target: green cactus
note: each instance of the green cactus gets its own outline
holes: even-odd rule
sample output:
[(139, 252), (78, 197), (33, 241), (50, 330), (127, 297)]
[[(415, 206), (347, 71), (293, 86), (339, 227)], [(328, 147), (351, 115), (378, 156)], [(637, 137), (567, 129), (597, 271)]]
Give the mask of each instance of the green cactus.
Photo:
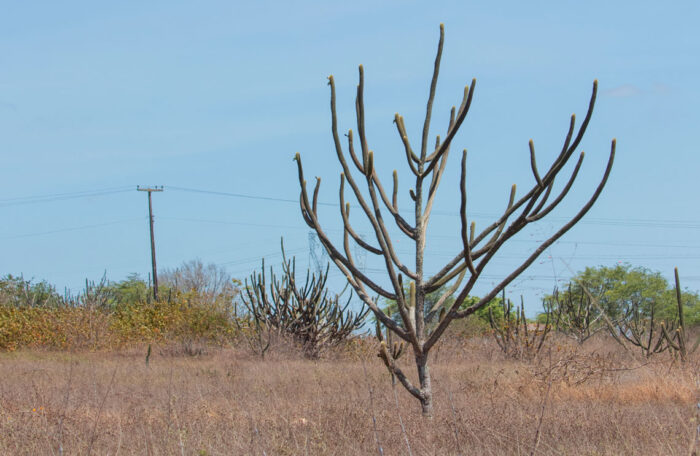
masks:
[(527, 320), (525, 316), (523, 299), (521, 295), (521, 304), (513, 310), (512, 302), (505, 297), (505, 289), (502, 294), (501, 302), (503, 317), (499, 320), (494, 315), (492, 307), (489, 307), (488, 316), (493, 335), (499, 347), (507, 356), (518, 359), (534, 359), (539, 353), (551, 329), (550, 320), (550, 314), (547, 307), (544, 307), (546, 322), (541, 326), (539, 322), (533, 332), (529, 330)]
[[(318, 275), (307, 270), (306, 278), (303, 285), (297, 282), (296, 275), (295, 258), (287, 259), (282, 241), (283, 273), (281, 280), (277, 278), (271, 267), (269, 271), (270, 280), (269, 291), (263, 259), (261, 273), (253, 273), (250, 278), (250, 286), (246, 278), (245, 285), (245, 293), (242, 297), (243, 304), (247, 309), (255, 329), (256, 337), (261, 333), (273, 329), (278, 334), (290, 337), (302, 346), (306, 355), (311, 358), (318, 358), (324, 349), (340, 343), (350, 337), (353, 332), (361, 328), (369, 311), (365, 306), (358, 312), (354, 312), (349, 309), (352, 298), (352, 292), (344, 304), (340, 302), (341, 294), (330, 295), (326, 287), (329, 268)], [(268, 349), (270, 333), (265, 344), (254, 344)]]
[(380, 348), (377, 356), (382, 359), (389, 369), (392, 380), (392, 384), (396, 384), (396, 377), (394, 374), (394, 370), (395, 362), (404, 354), (405, 342), (393, 342), (393, 332), (388, 328), (385, 329), (385, 335), (382, 334), (382, 324), (377, 320), (375, 327), (375, 334), (380, 343)]
[(667, 343), (669, 348), (673, 350), (679, 355), (682, 362), (685, 363), (688, 358), (688, 354), (694, 353), (700, 344), (700, 334), (689, 351), (687, 345), (689, 336), (686, 332), (686, 327), (684, 313), (684, 308), (681, 295), (681, 288), (679, 278), (678, 268), (674, 268), (675, 285), (677, 306), (677, 312), (678, 326), (670, 330), (662, 323), (661, 329), (663, 336)]
[[(364, 69), (361, 64), (355, 102), (358, 138), (356, 150), (352, 129), (347, 132), (347, 147), (343, 144), (337, 112), (335, 80), (330, 76), (331, 130), (335, 152), (342, 169), (338, 195), (343, 225), (343, 244), (336, 243), (328, 237), (318, 212), (319, 180), (312, 192), (308, 190), (301, 158), (295, 155), (300, 192), (300, 209), (304, 222), (315, 231), (329, 256), (359, 296), (381, 322), (413, 349), (419, 383), (414, 384), (395, 363), (385, 343), (380, 352), (389, 370), (420, 403), (424, 416), (431, 416), (433, 408), (429, 363), (429, 355), (454, 320), (466, 318), (484, 307), (536, 260), (538, 256), (576, 224), (589, 211), (600, 195), (610, 174), (615, 154), (615, 139), (611, 143), (609, 159), (601, 180), (592, 195), (568, 222), (547, 239), (479, 300), (463, 307), (485, 268), (502, 246), (528, 225), (547, 216), (564, 200), (577, 176), (584, 156), (576, 153), (592, 117), (598, 86), (595, 80), (586, 115), (577, 129), (575, 116), (571, 117), (561, 151), (546, 169), (538, 170), (533, 141), (529, 145), (531, 169), (534, 179), (520, 197), (516, 198), (516, 186), (511, 187), (507, 206), (497, 219), (477, 233), (474, 224), (467, 220), (466, 176), (467, 172), (466, 149), (462, 153), (460, 184), (460, 235), (462, 245), (452, 258), (431, 276), (424, 268), (428, 227), (435, 199), (454, 140), (470, 109), (476, 85), (475, 79), (465, 86), (461, 103), (452, 107), (444, 136), (437, 136), (434, 147), (430, 142), (430, 128), (444, 41), (444, 27), (441, 23), (437, 54), (435, 58), (423, 128), (419, 141), (412, 143), (402, 115), (396, 114), (394, 120), (414, 185), (407, 191), (413, 203), (410, 218), (403, 217), (397, 197), (399, 191), (397, 173), (392, 173), (393, 189), (386, 191), (375, 167), (375, 158), (365, 134)], [(387, 275), (380, 279), (371, 277), (352, 258), (353, 245), (383, 258)], [(350, 188), (359, 208), (368, 221), (374, 236), (373, 240), (366, 240), (355, 231), (350, 219), (345, 198), (346, 187)], [(437, 325), (430, 324), (434, 312), (440, 312), (440, 307), (424, 311), (425, 297), (449, 283), (457, 284), (449, 288), (452, 299)], [(412, 247), (411, 266), (402, 261), (390, 234), (394, 231), (385, 224), (392, 223)], [(394, 321), (380, 308), (373, 295), (395, 302), (400, 319)], [(567, 163), (574, 163), (573, 170), (562, 189), (553, 190), (561, 175), (571, 168)], [(412, 285), (407, 297), (404, 291), (404, 278)], [(460, 281), (467, 273), (468, 277), (461, 286)]]

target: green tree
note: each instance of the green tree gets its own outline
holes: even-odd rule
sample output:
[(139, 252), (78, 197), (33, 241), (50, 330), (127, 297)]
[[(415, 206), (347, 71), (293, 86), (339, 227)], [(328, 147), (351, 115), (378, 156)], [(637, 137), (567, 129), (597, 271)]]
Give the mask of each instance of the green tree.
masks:
[[(643, 316), (649, 317), (653, 306), (657, 318), (673, 320), (677, 314), (677, 307), (675, 290), (660, 273), (641, 267), (634, 267), (628, 264), (612, 266), (589, 267), (575, 275), (565, 289), (558, 293), (564, 298), (582, 299), (585, 294), (583, 287), (594, 297), (600, 306), (611, 320), (618, 320), (625, 317), (632, 309), (639, 308)], [(686, 291), (681, 294), (686, 317), (686, 324), (692, 326), (700, 324), (700, 297), (697, 292)], [(596, 307), (591, 310), (595, 318), (599, 315), (600, 309)]]
[(197, 294), (203, 303), (211, 304), (220, 303), (227, 303), (233, 307), (236, 297), (240, 294), (240, 290), (237, 286), (240, 282), (233, 279), (225, 268), (212, 263), (204, 264), (199, 258), (182, 263), (179, 267), (172, 269), (166, 269), (159, 274), (162, 283), (166, 288), (183, 293), (193, 292)]
[[(115, 304), (129, 304), (143, 302), (147, 302), (151, 296), (149, 284), (136, 273), (132, 273), (127, 276), (127, 278), (121, 281), (110, 284), (115, 300)], [(165, 292), (165, 296), (167, 296), (167, 289)]]
[(25, 280), (23, 276), (14, 276), (9, 274), (4, 277), (0, 278), (0, 304), (17, 307), (47, 307), (59, 305), (63, 303), (62, 296), (57, 293), (55, 287), (46, 281), (34, 282), (31, 280)]
[[(424, 304), (424, 312), (426, 324), (434, 327), (438, 323), (441, 309), (449, 309), (454, 302), (455, 298), (453, 294), (449, 293), (448, 286), (442, 286), (437, 290), (430, 293), (426, 294)], [(477, 321), (477, 327), (484, 331), (489, 329), (489, 308), (494, 316), (499, 319), (503, 317), (503, 307), (501, 304), (502, 298), (499, 296), (490, 301), (487, 305), (474, 312), (474, 317), (469, 318)], [(397, 323), (401, 322), (401, 316), (395, 300), (384, 299), (383, 312), (388, 315)], [(468, 296), (464, 301), (461, 308), (465, 309), (479, 302), (481, 298), (474, 296)], [(404, 291), (407, 296), (410, 292), (410, 287), (406, 286)], [(456, 328), (458, 332), (465, 328)], [(445, 297), (441, 303), (440, 300), (444, 295)], [(372, 320), (376, 322), (376, 316)]]

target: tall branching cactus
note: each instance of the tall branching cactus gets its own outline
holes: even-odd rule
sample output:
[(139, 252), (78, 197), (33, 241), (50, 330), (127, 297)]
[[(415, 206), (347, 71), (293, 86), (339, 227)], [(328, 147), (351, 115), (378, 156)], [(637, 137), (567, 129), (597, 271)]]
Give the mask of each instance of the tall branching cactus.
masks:
[[(241, 300), (249, 313), (248, 318), (236, 318), (235, 321), (237, 326), (241, 333), (247, 341), (250, 349), (264, 360), (273, 340), (280, 332), (278, 328), (272, 324), (268, 319), (269, 312), (263, 312), (258, 310), (263, 305), (258, 300), (261, 296), (253, 290), (252, 294), (246, 283), (246, 291)], [(264, 259), (262, 269), (264, 274)], [(262, 289), (265, 290), (264, 284)]]
[[(301, 190), (300, 205), (304, 221), (314, 230), (332, 260), (345, 276), (352, 287), (384, 326), (412, 348), (417, 370), (418, 384), (414, 383), (395, 363), (387, 363), (388, 369), (420, 403), (425, 416), (432, 416), (432, 391), (429, 367), (429, 353), (454, 320), (467, 317), (488, 303), (531, 264), (548, 247), (561, 237), (587, 213), (601, 193), (610, 173), (615, 153), (615, 144), (613, 140), (607, 165), (601, 181), (592, 196), (574, 216), (531, 254), (478, 302), (463, 308), (463, 304), (480, 277), (485, 267), (506, 242), (528, 225), (545, 217), (564, 200), (579, 172), (584, 156), (582, 152), (561, 188), (555, 189), (557, 177), (574, 155), (590, 122), (597, 91), (597, 81), (593, 85), (593, 91), (586, 116), (577, 131), (573, 114), (561, 150), (545, 172), (540, 172), (536, 160), (534, 142), (529, 142), (530, 161), (534, 184), (517, 198), (515, 185), (511, 187), (506, 210), (491, 224), (478, 233), (474, 222), (468, 223), (466, 183), (467, 155), (463, 150), (461, 162), (461, 199), (460, 212), (462, 249), (434, 275), (426, 274), (424, 263), (427, 229), (437, 190), (444, 172), (453, 140), (467, 116), (474, 96), (475, 80), (465, 88), (461, 104), (451, 110), (445, 138), (437, 136), (434, 146), (429, 146), (430, 124), (444, 42), (444, 28), (441, 24), (439, 44), (432, 77), (419, 149), (414, 150), (403, 117), (396, 113), (394, 122), (402, 142), (406, 161), (416, 183), (408, 193), (414, 206), (411, 221), (400, 213), (398, 199), (398, 172), (393, 171), (393, 190), (388, 194), (374, 165), (374, 152), (370, 147), (365, 128), (364, 87), (364, 68), (360, 66), (356, 100), (357, 144), (352, 129), (347, 132), (347, 159), (341, 141), (336, 110), (336, 90), (334, 78), (330, 76), (332, 134), (336, 153), (342, 169), (339, 194), (340, 214), (344, 223), (344, 236), (342, 247), (336, 247), (323, 228), (318, 214), (319, 177), (311, 196), (308, 192), (300, 154), (295, 156)], [(457, 296), (445, 310), (444, 318), (435, 326), (426, 325), (424, 303), (425, 295), (449, 283), (453, 284), (448, 291)], [(386, 280), (371, 278), (354, 262), (351, 241), (372, 254), (382, 258), (387, 272)], [(351, 222), (350, 204), (345, 201), (346, 184), (350, 187), (362, 212), (370, 223), (376, 242), (367, 241), (355, 231)], [(399, 258), (386, 225), (385, 214), (415, 246), (414, 264), (411, 268)], [(371, 296), (375, 293), (384, 298), (396, 301), (401, 320), (396, 322), (379, 307), (377, 300)], [(411, 283), (409, 297), (404, 293), (404, 281)], [(367, 196), (361, 190), (362, 180), (366, 184)]]
[(342, 293), (331, 296), (326, 287), (329, 269), (318, 275), (307, 270), (306, 278), (303, 285), (297, 284), (295, 258), (287, 259), (282, 245), (283, 261), (282, 265), (283, 273), (281, 280), (277, 278), (271, 267), (269, 273), (269, 294), (264, 262), (260, 272), (254, 272), (245, 284), (246, 293), (242, 300), (248, 310), (257, 330), (268, 331), (267, 343), (257, 343), (267, 351), (272, 328), (278, 333), (290, 336), (302, 346), (306, 355), (312, 358), (317, 358), (325, 348), (336, 345), (351, 336), (353, 332), (361, 328), (369, 309), (364, 306), (360, 312), (352, 312), (350, 308), (352, 292), (344, 305), (340, 301)]
[(524, 303), (521, 295), (521, 304), (514, 309), (511, 301), (506, 299), (504, 291), (501, 301), (503, 315), (501, 319), (494, 316), (493, 308), (489, 306), (489, 323), (492, 329), (492, 333), (498, 345), (507, 356), (518, 359), (526, 359), (530, 360), (536, 358), (542, 348), (551, 329), (549, 308), (545, 307), (545, 321), (543, 325), (539, 321), (531, 328), (525, 316)]
[(663, 325), (661, 329), (664, 335), (670, 348), (676, 351), (680, 356), (682, 362), (686, 362), (689, 354), (694, 353), (700, 344), (700, 335), (696, 340), (690, 349), (687, 348), (689, 336), (686, 331), (687, 331), (682, 300), (682, 293), (679, 279), (678, 268), (674, 269), (675, 284), (678, 318), (678, 326), (671, 330)]
[(582, 344), (596, 333), (605, 327), (600, 321), (603, 315), (602, 312), (596, 312), (597, 308), (588, 296), (582, 291), (575, 295), (570, 285), (569, 288), (565, 293), (561, 293), (556, 288), (552, 295), (546, 298), (543, 304), (552, 317), (552, 325), (558, 332)]
[[(654, 301), (647, 303), (643, 303), (639, 301), (632, 302), (623, 316), (615, 321), (605, 318), (610, 333), (618, 343), (625, 346), (625, 341), (641, 349), (642, 353), (647, 357), (667, 351), (675, 356), (679, 356), (682, 362), (686, 361), (689, 354), (693, 354), (700, 344), (700, 336), (688, 351), (688, 338), (680, 282), (677, 268), (675, 268), (676, 313), (675, 317), (658, 318), (657, 311), (660, 304)], [(584, 286), (583, 290), (602, 312), (600, 305)]]
[(616, 334), (620, 335), (631, 344), (639, 348), (647, 358), (657, 353), (661, 353), (672, 347), (669, 345), (667, 336), (665, 332), (667, 328), (674, 332), (677, 326), (677, 321), (668, 319), (659, 319), (656, 313), (658, 306), (656, 302), (649, 303), (648, 313), (640, 302), (634, 302), (629, 307), (623, 316), (614, 323), (616, 327), (611, 330), (613, 335), (620, 341), (620, 338)]

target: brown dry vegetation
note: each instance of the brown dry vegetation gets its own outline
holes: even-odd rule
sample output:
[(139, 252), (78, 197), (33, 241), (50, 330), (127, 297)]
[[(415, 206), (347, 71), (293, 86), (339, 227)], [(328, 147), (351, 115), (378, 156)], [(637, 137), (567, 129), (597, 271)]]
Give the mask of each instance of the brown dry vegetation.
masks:
[(183, 454), (216, 455), (249, 454), (283, 455), (378, 454), (380, 445), (384, 455), (410, 454), (419, 455), (531, 454), (540, 418), (542, 422), (537, 454), (687, 454), (695, 437), (695, 417), (697, 364), (681, 367), (662, 356), (650, 363), (626, 353), (602, 338), (580, 348), (555, 342), (537, 361), (525, 363), (504, 359), (491, 339), (474, 338), (466, 342), (445, 342), (434, 359), (435, 415), (426, 427), (417, 402), (402, 389), (397, 387), (398, 407), (386, 369), (373, 355), (376, 346), (370, 340), (328, 355), (324, 360), (312, 361), (278, 347), (263, 362), (241, 349), (211, 349), (200, 357), (187, 356), (176, 347), (155, 348), (148, 367), (144, 362), (145, 350), (99, 353), (67, 353), (27, 351), (0, 354), (0, 453), (16, 455), (55, 454)]

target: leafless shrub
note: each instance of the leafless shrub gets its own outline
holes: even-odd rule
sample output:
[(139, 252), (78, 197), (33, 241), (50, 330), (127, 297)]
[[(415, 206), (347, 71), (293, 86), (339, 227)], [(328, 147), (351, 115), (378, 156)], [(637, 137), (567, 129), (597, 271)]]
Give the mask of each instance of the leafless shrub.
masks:
[(160, 350), (160, 354), (164, 356), (181, 357), (179, 356), (194, 357), (198, 357), (206, 355), (209, 353), (209, 346), (206, 341), (196, 339), (190, 337), (186, 337), (181, 340), (165, 344)]
[(604, 354), (594, 351), (583, 351), (578, 345), (573, 347), (569, 345), (553, 343), (548, 351), (549, 355), (546, 359), (542, 359), (532, 367), (532, 371), (535, 378), (542, 382), (550, 380), (570, 386), (582, 385), (587, 382), (596, 380), (600, 382), (612, 379), (620, 372), (627, 368), (619, 364), (619, 360)]
[(543, 304), (549, 311), (552, 317), (552, 326), (560, 333), (576, 341), (577, 343), (581, 344), (606, 327), (600, 321), (602, 317), (602, 313), (596, 311), (596, 307), (588, 296), (582, 292), (575, 296), (570, 285), (569, 288), (565, 293), (560, 293), (558, 289), (555, 289), (552, 295), (544, 300)]
[(240, 291), (235, 282), (224, 268), (212, 263), (205, 265), (199, 258), (185, 262), (177, 268), (165, 270), (159, 274), (160, 284), (185, 294), (193, 291), (203, 303), (210, 304), (225, 302), (230, 303), (233, 307), (233, 314), (237, 315), (236, 299), (239, 295)]
[(669, 349), (673, 352), (673, 347), (669, 342), (666, 327), (668, 326), (672, 333), (676, 331), (677, 327), (677, 323), (673, 320), (664, 319), (660, 321), (656, 316), (656, 303), (651, 303), (650, 308), (650, 312), (647, 317), (646, 309), (643, 310), (639, 304), (633, 303), (621, 318), (615, 321), (615, 327), (611, 332), (619, 341), (621, 336), (631, 344), (639, 348), (646, 357), (650, 357), (657, 353), (661, 353)]

